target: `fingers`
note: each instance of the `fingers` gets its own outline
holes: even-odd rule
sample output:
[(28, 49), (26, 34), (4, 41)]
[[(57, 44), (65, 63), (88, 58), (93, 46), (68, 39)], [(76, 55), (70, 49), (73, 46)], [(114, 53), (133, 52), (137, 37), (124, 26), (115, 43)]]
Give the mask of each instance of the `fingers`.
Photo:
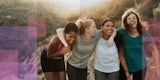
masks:
[(70, 47), (68, 45), (67, 47), (63, 47), (61, 51), (63, 52), (60, 52), (64, 54), (69, 52), (70, 51)]
[(110, 47), (112, 47), (114, 43), (114, 37), (116, 36), (117, 32), (115, 28), (114, 27), (114, 31), (108, 40), (107, 46)]
[(127, 80), (131, 80), (131, 76), (129, 72), (126, 73)]
[(117, 32), (115, 27), (114, 29), (114, 33), (113, 31), (112, 37), (116, 37), (115, 36)]
[(156, 71), (156, 75), (160, 80), (160, 72), (159, 74), (160, 70), (159, 67)]
[(149, 24), (147, 22), (143, 21), (144, 22), (140, 22), (142, 23), (142, 27), (144, 31), (148, 31), (149, 29)]

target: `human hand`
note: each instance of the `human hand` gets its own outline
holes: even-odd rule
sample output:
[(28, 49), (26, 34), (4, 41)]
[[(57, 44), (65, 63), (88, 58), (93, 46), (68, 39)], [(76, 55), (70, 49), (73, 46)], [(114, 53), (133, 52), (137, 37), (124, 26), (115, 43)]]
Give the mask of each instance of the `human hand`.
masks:
[(127, 80), (131, 80), (131, 76), (129, 72), (127, 72), (125, 73)]
[(117, 31), (115, 27), (114, 30), (111, 36), (109, 36), (114, 38), (116, 36), (117, 32)]
[(155, 68), (157, 78), (160, 79), (160, 65), (155, 67), (156, 69)]
[(115, 35), (116, 37), (117, 32), (115, 28), (114, 29), (114, 30), (112, 34), (108, 40), (107, 46), (109, 47), (113, 46)]
[(64, 47), (58, 52), (61, 54), (65, 54), (69, 52), (70, 50), (71, 52), (70, 46), (66, 46), (68, 47)]
[(143, 32), (147, 32), (149, 29), (149, 24), (147, 22), (143, 21), (142, 23), (141, 21), (142, 26), (142, 30)]

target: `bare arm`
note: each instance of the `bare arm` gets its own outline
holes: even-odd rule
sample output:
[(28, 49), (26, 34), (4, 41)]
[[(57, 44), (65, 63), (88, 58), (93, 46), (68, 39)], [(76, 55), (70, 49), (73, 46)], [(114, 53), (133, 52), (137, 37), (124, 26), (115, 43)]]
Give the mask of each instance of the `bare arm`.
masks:
[(160, 55), (159, 56), (159, 51), (155, 43), (156, 42), (154, 42), (150, 44), (150, 46), (152, 49), (151, 48), (153, 57), (155, 64), (156, 74), (160, 79), (160, 72), (159, 74), (160, 70), (160, 65), (159, 61), (160, 63), (159, 59)]
[(151, 49), (152, 47), (151, 51), (152, 49), (152, 53), (156, 66), (160, 65), (159, 64), (159, 55), (160, 57), (158, 49), (155, 43), (154, 42), (150, 44)]
[(126, 63), (123, 52), (123, 48), (121, 47), (120, 46), (119, 53), (119, 58), (121, 63), (126, 75), (127, 80), (131, 80), (131, 78), (130, 74), (128, 70), (128, 68), (126, 64)]
[(64, 47), (60, 50), (59, 51), (55, 51), (57, 47), (57, 46), (59, 43), (55, 38), (52, 42), (52, 44), (51, 42), (48, 49), (48, 53), (47, 58), (55, 58), (60, 56), (70, 51), (70, 47)]

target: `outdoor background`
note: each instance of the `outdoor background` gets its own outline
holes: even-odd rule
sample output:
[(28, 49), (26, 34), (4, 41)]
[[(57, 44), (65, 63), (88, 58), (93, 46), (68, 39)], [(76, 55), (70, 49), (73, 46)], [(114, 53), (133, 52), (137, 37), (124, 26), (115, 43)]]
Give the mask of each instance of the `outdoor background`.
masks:
[[(0, 55), (0, 80), (45, 80), (44, 76), (41, 69), (40, 61), (40, 57), (42, 48), (46, 45), (52, 36), (56, 34), (55, 30), (60, 27), (64, 27), (69, 22), (74, 22), (80, 17), (86, 17), (94, 19), (96, 23), (98, 30), (103, 19), (108, 18), (113, 18), (116, 23), (116, 27), (121, 27), (121, 17), (125, 10), (129, 8), (134, 8), (140, 13), (142, 20), (149, 22), (149, 31), (154, 39), (159, 50), (160, 50), (160, 13), (160, 0), (0, 0)], [(153, 68), (147, 75), (146, 80), (157, 80), (154, 73), (154, 64), (152, 62), (151, 65)], [(92, 66), (93, 68), (92, 62), (90, 62), (89, 67), (88, 80), (93, 80)], [(148, 48), (145, 52), (149, 53)], [(92, 57), (94, 60), (94, 55)]]

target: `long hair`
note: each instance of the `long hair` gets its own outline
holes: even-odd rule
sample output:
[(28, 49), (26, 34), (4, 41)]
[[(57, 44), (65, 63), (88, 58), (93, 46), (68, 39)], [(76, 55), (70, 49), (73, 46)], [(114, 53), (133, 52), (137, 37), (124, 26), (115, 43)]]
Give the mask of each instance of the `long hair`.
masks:
[(135, 14), (137, 19), (137, 29), (140, 35), (142, 34), (142, 26), (139, 14), (134, 10), (136, 9), (130, 8), (126, 11), (125, 11), (123, 15), (122, 16), (122, 26), (128, 33), (129, 31), (129, 27), (130, 27), (128, 23), (127, 22), (127, 17), (131, 14)]

